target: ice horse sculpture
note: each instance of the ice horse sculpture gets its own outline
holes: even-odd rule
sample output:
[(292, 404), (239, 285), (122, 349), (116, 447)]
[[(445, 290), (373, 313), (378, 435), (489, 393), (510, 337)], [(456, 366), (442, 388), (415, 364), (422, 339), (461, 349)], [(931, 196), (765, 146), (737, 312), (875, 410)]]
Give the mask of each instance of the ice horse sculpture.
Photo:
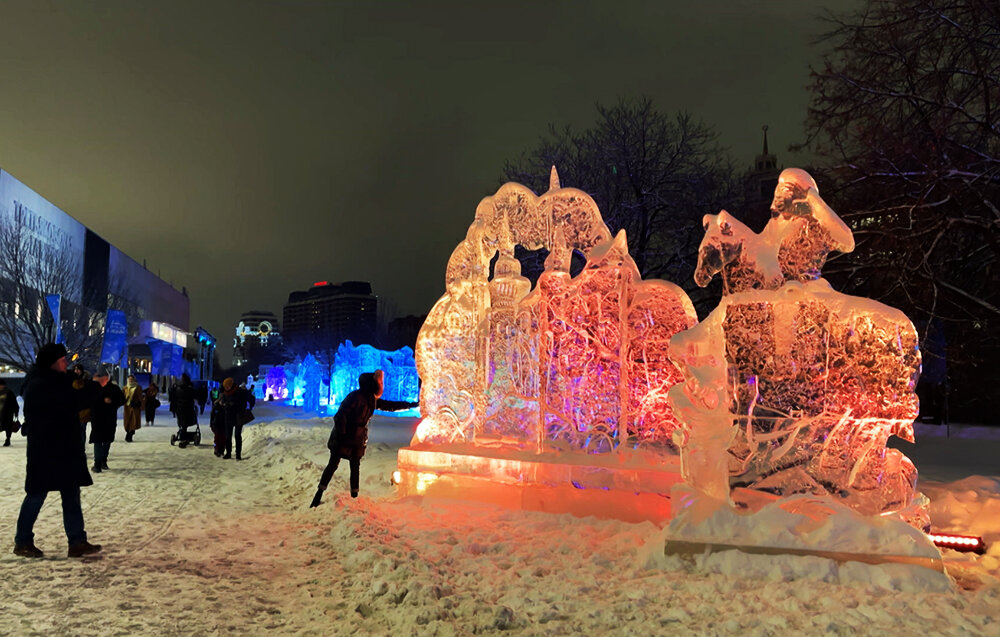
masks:
[[(417, 338), (416, 363), (421, 379), (421, 421), (410, 447), (399, 451), (403, 493), (419, 492), (461, 464), (481, 483), (511, 481), (545, 487), (623, 489), (631, 495), (648, 488), (663, 494), (678, 477), (673, 432), (678, 425), (666, 395), (682, 376), (669, 358), (670, 338), (697, 323), (691, 300), (677, 285), (663, 281), (643, 281), (628, 251), (624, 231), (612, 238), (593, 199), (580, 190), (561, 187), (553, 167), (549, 191), (539, 197), (520, 184), (508, 183), (478, 205), (474, 222), (450, 258), (446, 273), (446, 294), (434, 305)], [(550, 251), (534, 291), (514, 255), (514, 246)], [(654, 472), (665, 472), (669, 477), (617, 473), (599, 467), (634, 463)], [(584, 270), (574, 277), (569, 273), (573, 250), (586, 258)]]
[(863, 515), (896, 514), (919, 529), (929, 524), (925, 498), (915, 491), (917, 473), (913, 463), (900, 452), (885, 446), (892, 434), (912, 442), (918, 406), (915, 387), (921, 365), (915, 328), (903, 313), (872, 300), (836, 293), (819, 273), (830, 251), (850, 252), (855, 247), (850, 230), (822, 200), (810, 175), (790, 168), (781, 174), (772, 206), (773, 217), (759, 236), (724, 211), (704, 218), (706, 234), (700, 248), (695, 281), (704, 287), (715, 274), (722, 276), (724, 295), (718, 307), (699, 325), (673, 337), (669, 356), (684, 373), (684, 382), (670, 389), (670, 398), (683, 423), (678, 432), (684, 480), (698, 492), (752, 512), (779, 498), (799, 494), (826, 495)]

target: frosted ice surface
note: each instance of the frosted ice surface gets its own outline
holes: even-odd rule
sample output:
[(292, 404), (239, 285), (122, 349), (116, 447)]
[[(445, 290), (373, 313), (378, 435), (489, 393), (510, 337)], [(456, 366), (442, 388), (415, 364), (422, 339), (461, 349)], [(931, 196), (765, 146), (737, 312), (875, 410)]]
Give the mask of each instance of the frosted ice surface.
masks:
[(772, 207), (774, 216), (759, 236), (725, 212), (706, 218), (706, 234), (700, 250), (696, 282), (702, 285), (721, 272), (725, 293), (718, 307), (701, 324), (672, 338), (671, 358), (684, 373), (684, 383), (670, 390), (675, 409), (685, 423), (679, 435), (685, 480), (715, 498), (726, 499), (753, 510), (780, 496), (803, 493), (832, 496), (863, 514), (897, 512), (918, 526), (927, 522), (924, 500), (915, 490), (916, 468), (902, 453), (884, 446), (892, 434), (911, 441), (918, 408), (915, 386), (921, 365), (916, 332), (906, 315), (881, 303), (836, 292), (818, 274), (830, 251), (854, 249), (850, 231), (820, 197), (810, 176), (801, 169), (783, 171)]
[[(697, 323), (692, 303), (680, 288), (664, 281), (642, 281), (628, 250), (624, 231), (612, 239), (594, 201), (583, 191), (561, 187), (553, 168), (549, 191), (539, 197), (519, 184), (507, 184), (479, 204), (473, 224), (450, 258), (446, 274), (446, 294), (435, 304), (418, 337), (415, 360), (422, 381), (421, 406), (423, 418), (414, 442), (470, 442), (474, 444), (503, 444), (542, 451), (548, 448), (600, 453), (637, 445), (675, 454), (673, 432), (677, 426), (666, 392), (682, 377), (668, 357), (670, 336)], [(517, 245), (532, 251), (543, 247), (550, 252), (534, 291), (513, 254)], [(574, 250), (587, 258), (584, 271), (572, 278), (568, 267)], [(496, 257), (491, 278), (490, 262)]]

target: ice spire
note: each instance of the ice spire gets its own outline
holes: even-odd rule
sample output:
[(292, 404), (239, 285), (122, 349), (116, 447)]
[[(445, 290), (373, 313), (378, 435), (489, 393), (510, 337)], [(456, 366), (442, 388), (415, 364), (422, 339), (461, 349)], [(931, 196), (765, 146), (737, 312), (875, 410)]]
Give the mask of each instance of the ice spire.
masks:
[(549, 192), (554, 191), (560, 189), (561, 187), (557, 170), (555, 165), (552, 165), (550, 173), (550, 177)]

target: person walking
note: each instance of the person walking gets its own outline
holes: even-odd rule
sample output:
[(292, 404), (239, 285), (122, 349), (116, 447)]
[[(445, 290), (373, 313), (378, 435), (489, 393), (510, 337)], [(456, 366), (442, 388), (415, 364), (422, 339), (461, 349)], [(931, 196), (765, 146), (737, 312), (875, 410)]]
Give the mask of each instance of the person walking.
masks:
[(213, 402), (210, 417), (211, 426), (214, 434), (214, 453), (218, 457), (229, 460), (232, 456), (234, 435), (236, 444), (235, 449), (237, 460), (242, 460), (242, 427), (252, 419), (253, 399), (242, 386), (237, 386), (232, 378), (226, 378), (222, 384), (223, 391), (217, 400)]
[(25, 483), (26, 494), (17, 519), (13, 553), (22, 557), (41, 558), (44, 554), (34, 543), (33, 527), (49, 491), (59, 491), (62, 499), (63, 522), (69, 545), (68, 557), (81, 557), (101, 551), (102, 547), (88, 542), (80, 499), (81, 487), (93, 485), (93, 481), (88, 471), (83, 441), (79, 433), (79, 418), (70, 378), (66, 373), (66, 350), (63, 345), (50, 343), (39, 348), (34, 364), (27, 374), (23, 391), (27, 456)]
[(99, 386), (94, 402), (91, 408), (91, 428), (90, 441), (94, 446), (94, 465), (92, 469), (96, 474), (109, 469), (107, 462), (111, 445), (115, 438), (117, 423), (118, 409), (125, 404), (125, 396), (119, 386), (110, 380), (108, 371), (102, 367), (94, 374), (94, 380)]
[(144, 396), (142, 388), (137, 382), (135, 376), (130, 374), (127, 379), (126, 387), (123, 390), (125, 401), (123, 413), (123, 425), (126, 433), (125, 442), (132, 442), (135, 431), (141, 428), (141, 423), (142, 405)]
[(76, 364), (73, 369), (72, 380), (71, 384), (80, 425), (81, 438), (86, 449), (87, 433), (87, 425), (91, 419), (90, 411), (100, 387), (87, 374), (82, 364)]
[(6, 436), (3, 446), (7, 447), (11, 446), (11, 436), (20, 428), (15, 425), (19, 412), (19, 405), (13, 391), (7, 387), (6, 380), (0, 378), (0, 424)]
[(159, 390), (156, 383), (150, 383), (144, 393), (144, 405), (145, 417), (147, 426), (153, 426), (157, 409), (161, 404), (158, 398)]
[[(184, 372), (181, 377), (181, 382), (172, 389), (172, 403), (180, 432), (186, 432), (187, 428), (196, 425), (196, 392), (189, 375)], [(178, 436), (181, 440), (178, 446), (182, 448), (187, 447), (188, 439), (183, 436)]]
[(364, 373), (359, 376), (359, 389), (349, 393), (342, 402), (334, 418), (334, 426), (327, 444), (330, 451), (330, 461), (323, 471), (317, 491), (309, 507), (317, 507), (321, 502), (323, 493), (327, 488), (342, 458), (348, 460), (350, 468), (350, 489), (352, 499), (359, 496), (360, 462), (365, 453), (368, 437), (368, 423), (376, 409), (391, 411), (409, 408), (419, 404), (400, 401), (390, 401), (381, 399), (384, 388), (384, 377), (382, 369), (371, 373)]

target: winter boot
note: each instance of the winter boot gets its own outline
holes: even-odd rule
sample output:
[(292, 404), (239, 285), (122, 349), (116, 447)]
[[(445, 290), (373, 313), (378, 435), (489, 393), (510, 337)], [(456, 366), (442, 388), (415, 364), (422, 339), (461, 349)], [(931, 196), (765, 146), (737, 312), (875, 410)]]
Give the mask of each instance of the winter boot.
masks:
[(16, 555), (24, 557), (39, 558), (44, 557), (44, 553), (32, 543), (28, 544), (22, 545), (15, 544), (13, 552)]
[(353, 498), (357, 498), (359, 494), (359, 491), (357, 490), (351, 490), (351, 497)]
[(318, 507), (321, 503), (323, 493), (326, 488), (326, 485), (320, 484), (314, 497), (310, 505), (310, 508)]
[(133, 441), (133, 437), (134, 431), (128, 431), (126, 434), (125, 441), (127, 442), (131, 442)]
[(81, 542), (70, 545), (68, 551), (68, 557), (83, 557), (90, 554), (100, 552), (102, 548), (101, 545), (97, 545), (91, 544), (86, 541)]
[(102, 467), (99, 465), (95, 464), (92, 468), (92, 472), (98, 473), (102, 472)]
[(10, 437), (8, 436), (3, 444), (4, 447), (9, 447), (10, 445)]

